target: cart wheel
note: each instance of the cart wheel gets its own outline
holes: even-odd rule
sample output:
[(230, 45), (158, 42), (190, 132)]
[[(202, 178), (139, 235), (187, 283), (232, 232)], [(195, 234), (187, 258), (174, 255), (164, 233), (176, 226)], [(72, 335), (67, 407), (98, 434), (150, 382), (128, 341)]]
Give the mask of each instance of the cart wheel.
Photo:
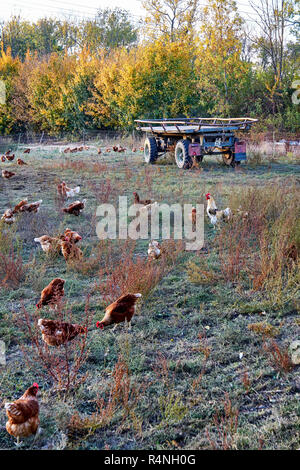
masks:
[(226, 166), (230, 166), (235, 167), (238, 162), (235, 161), (235, 159), (234, 154), (230, 153), (226, 153), (222, 155), (223, 161)]
[(191, 157), (189, 155), (189, 146), (190, 142), (188, 139), (184, 139), (178, 141), (175, 148), (175, 160), (178, 167), (182, 169), (187, 169), (191, 167), (193, 162), (192, 161)]
[(149, 137), (145, 139), (144, 148), (144, 158), (146, 163), (151, 164), (155, 163), (156, 160), (158, 156), (158, 153), (156, 139), (153, 137)]

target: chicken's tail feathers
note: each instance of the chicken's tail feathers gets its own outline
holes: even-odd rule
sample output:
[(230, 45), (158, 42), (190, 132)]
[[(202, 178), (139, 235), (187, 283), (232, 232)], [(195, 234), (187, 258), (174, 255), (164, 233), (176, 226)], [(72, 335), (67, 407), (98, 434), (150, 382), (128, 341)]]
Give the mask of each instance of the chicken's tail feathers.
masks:
[(74, 188), (74, 192), (77, 193), (81, 192), (80, 191), (80, 186), (78, 186)]
[(223, 212), (225, 216), (229, 217), (232, 213), (231, 209), (228, 207), (225, 209), (224, 208), (224, 212)]
[(215, 215), (211, 215), (213, 216), (210, 216), (210, 220), (213, 225), (216, 225), (218, 221), (217, 217)]
[(7, 411), (9, 415), (15, 417), (19, 417), (22, 413), (22, 412), (17, 405), (13, 402), (9, 403), (5, 403), (4, 406), (4, 407)]
[(35, 243), (36, 242), (40, 242), (40, 238), (34, 238)]
[(20, 414), (20, 411), (16, 409), (15, 403), (13, 402), (9, 402), (11, 403), (6, 403), (5, 402), (4, 407), (7, 411), (12, 412), (13, 412), (15, 416), (16, 415)]
[(141, 293), (137, 293), (133, 295), (137, 298), (143, 297), (142, 296), (142, 294)]

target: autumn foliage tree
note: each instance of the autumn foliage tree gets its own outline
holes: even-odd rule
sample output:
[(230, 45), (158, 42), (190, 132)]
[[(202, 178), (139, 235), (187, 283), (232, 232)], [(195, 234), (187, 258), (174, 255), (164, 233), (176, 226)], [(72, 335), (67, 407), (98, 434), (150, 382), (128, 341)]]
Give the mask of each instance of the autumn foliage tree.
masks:
[[(253, 7), (261, 18), (261, 29), (254, 31), (246, 29), (235, 0), (208, 0), (204, 7), (198, 0), (151, 0), (146, 3), (146, 29), (137, 25), (125, 9), (100, 9), (94, 18), (83, 19), (23, 21), (20, 17), (14, 17), (0, 25), (2, 52), (0, 58), (0, 77), (6, 88), (6, 103), (0, 106), (0, 133), (5, 134), (27, 131), (44, 132), (51, 135), (81, 134), (90, 129), (132, 129), (136, 118), (170, 118), (196, 116), (242, 116), (259, 117), (262, 128), (298, 131), (299, 109), (292, 101), (293, 85), (298, 77), (297, 46), (293, 39), (295, 0), (259, 0)], [(291, 34), (287, 43), (289, 27)]]
[(96, 60), (92, 58), (87, 50), (83, 50), (77, 57), (73, 56), (53, 54), (48, 58), (38, 64), (31, 76), (28, 92), (33, 124), (37, 127), (50, 133), (56, 133), (66, 129), (73, 132), (89, 127), (90, 121), (85, 111), (86, 105), (90, 96), (96, 69)]
[(90, 111), (97, 123), (112, 127), (132, 127), (135, 118), (147, 118), (172, 117), (182, 115), (189, 115), (193, 106), (197, 99), (196, 78), (193, 67), (194, 57), (194, 52), (189, 45), (183, 42), (176, 42), (170, 43), (157, 41), (148, 43), (141, 47), (128, 51), (122, 49), (107, 57), (103, 56), (101, 64), (95, 80), (95, 87), (94, 96), (90, 106)]
[(241, 104), (237, 97), (241, 97), (246, 78), (250, 69), (250, 64), (241, 60), (242, 46), (242, 36), (241, 29), (243, 21), (238, 12), (235, 0), (208, 0), (208, 4), (203, 9), (201, 30), (196, 62), (197, 74), (199, 81), (198, 85), (201, 91), (202, 99), (209, 106), (209, 112), (228, 116), (231, 113), (235, 114), (237, 109)]
[(147, 13), (145, 21), (146, 23), (146, 33), (152, 38), (157, 36), (157, 30), (164, 36), (167, 36), (169, 40), (174, 41), (193, 33), (199, 16), (200, 2), (199, 0), (150, 0), (141, 2)]
[(14, 87), (14, 80), (18, 75), (21, 65), (20, 60), (12, 57), (10, 49), (6, 53), (2, 50), (0, 58), (0, 78), (4, 83), (5, 87), (6, 101), (4, 104), (0, 104), (0, 134), (9, 134), (13, 128), (15, 120), (12, 106), (12, 102)]

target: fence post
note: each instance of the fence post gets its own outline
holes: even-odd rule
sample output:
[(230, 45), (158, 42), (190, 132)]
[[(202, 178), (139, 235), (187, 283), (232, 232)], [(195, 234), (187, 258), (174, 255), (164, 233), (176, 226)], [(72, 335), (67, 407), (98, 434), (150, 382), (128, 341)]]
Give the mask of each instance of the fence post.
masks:
[(21, 137), (21, 133), (19, 133), (18, 141), (17, 150), (18, 152), (20, 143)]
[(43, 140), (44, 135), (44, 131), (43, 131), (39, 144), (41, 145)]

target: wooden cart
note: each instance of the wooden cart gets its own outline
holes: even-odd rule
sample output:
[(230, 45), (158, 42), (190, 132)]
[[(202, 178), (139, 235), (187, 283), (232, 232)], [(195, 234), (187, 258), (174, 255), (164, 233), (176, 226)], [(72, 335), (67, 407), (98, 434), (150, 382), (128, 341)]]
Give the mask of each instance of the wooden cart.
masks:
[(193, 165), (193, 160), (202, 161), (204, 156), (217, 154), (221, 155), (225, 164), (233, 166), (240, 164), (241, 161), (246, 160), (246, 143), (238, 139), (235, 134), (238, 131), (248, 131), (258, 119), (246, 118), (230, 118), (226, 119), (218, 118), (184, 118), (182, 119), (150, 120), (136, 120), (137, 125), (137, 129), (146, 133), (146, 137), (144, 145), (144, 156), (146, 163), (151, 164), (155, 163), (158, 158), (167, 152), (174, 151), (176, 164), (180, 168), (189, 168)]

